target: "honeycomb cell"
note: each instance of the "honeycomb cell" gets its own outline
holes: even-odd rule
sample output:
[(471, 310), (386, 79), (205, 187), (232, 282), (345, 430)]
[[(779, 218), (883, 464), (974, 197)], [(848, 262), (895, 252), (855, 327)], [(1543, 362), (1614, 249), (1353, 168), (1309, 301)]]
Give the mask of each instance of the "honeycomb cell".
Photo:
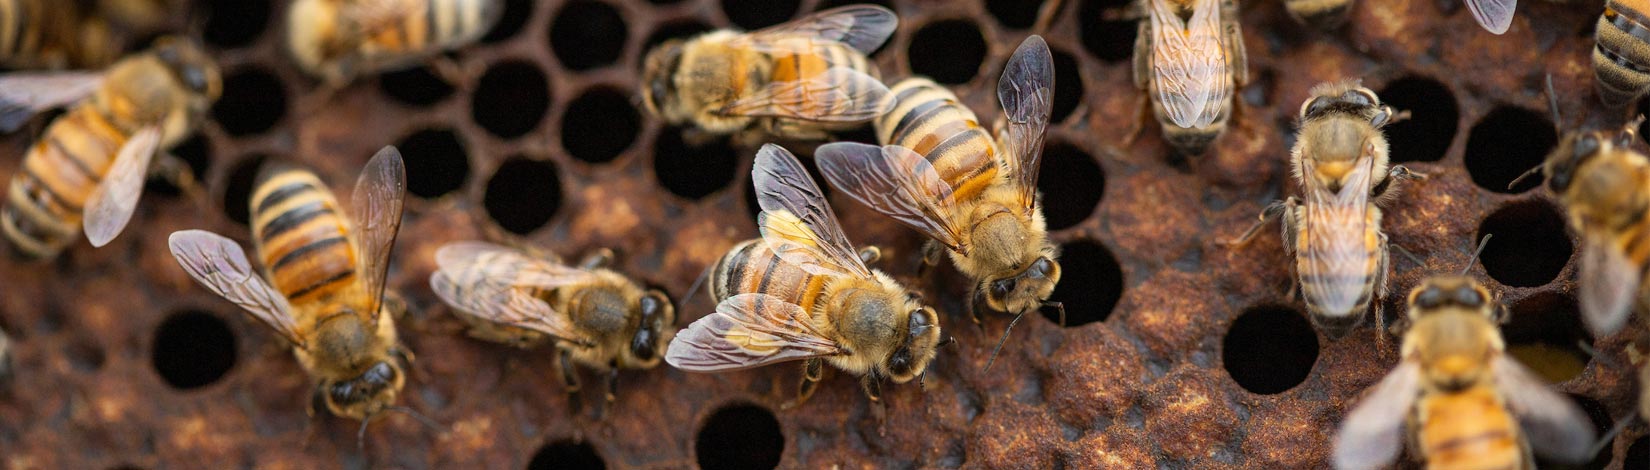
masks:
[[(1078, 240), (1062, 245), (1059, 261), (1062, 272), (1061, 280), (1050, 297), (1050, 301), (1062, 303), (1066, 312), (1066, 327), (1075, 327), (1107, 320), (1121, 298), (1124, 288), (1124, 277), (1118, 261), (1106, 247), (1094, 241)], [(1041, 314), (1051, 322), (1059, 322), (1058, 312), (1052, 308), (1043, 308)]]
[(489, 216), (502, 228), (516, 234), (526, 235), (545, 225), (559, 209), (563, 195), (558, 173), (554, 165), (547, 161), (541, 161), (518, 156), (507, 159), (501, 164), (487, 183), (483, 197), (483, 205)]
[[(211, 150), (209, 142), (201, 135), (197, 133), (186, 138), (170, 149), (169, 153), (183, 161), (188, 167), (196, 180), (195, 184), (204, 187), (206, 174), (211, 158)], [(169, 196), (177, 196), (181, 194), (182, 190), (163, 178), (150, 177), (145, 186), (146, 190)]]
[(242, 158), (230, 171), (226, 188), (223, 194), (223, 209), (227, 217), (231, 220), (242, 225), (248, 224), (250, 212), (249, 201), (256, 182), (257, 174), (267, 157), (263, 155), (253, 155)]
[(534, 12), (534, 2), (530, 0), (501, 0), (504, 8), (500, 17), (487, 34), (480, 39), (482, 43), (490, 44), (504, 42), (511, 38), (523, 28)]
[(268, 0), (211, 0), (204, 8), (206, 18), (201, 33), (203, 38), (208, 44), (222, 48), (235, 48), (248, 46), (258, 39), (267, 26), (272, 7)]
[(1541, 292), (1511, 305), (1509, 321), (1501, 329), (1510, 354), (1553, 384), (1567, 381), (1581, 374), (1591, 356), (1581, 346), (1592, 344), (1592, 339), (1582, 323), (1578, 306), (1574, 298), (1552, 292)]
[(1381, 100), (1398, 110), (1411, 112), (1411, 117), (1386, 127), (1386, 132), (1391, 144), (1390, 155), (1393, 162), (1433, 162), (1443, 158), (1456, 134), (1459, 118), (1459, 109), (1453, 94), (1446, 85), (1430, 78), (1409, 75), (1389, 83), (1377, 93)]
[(893, 6), (889, 0), (822, 0), (819, 5), (818, 10), (823, 10), (851, 5), (866, 4), (878, 5), (883, 7), (893, 9)]
[(1075, 226), (1092, 215), (1100, 202), (1105, 189), (1105, 177), (1100, 167), (1092, 157), (1081, 149), (1071, 144), (1056, 142), (1045, 145), (1038, 180), (1038, 187), (1042, 194), (1042, 203), (1048, 230), (1053, 231), (1061, 230)]
[(235, 136), (241, 136), (260, 133), (270, 130), (283, 117), (286, 110), (286, 98), (284, 86), (275, 75), (257, 66), (249, 66), (229, 73), (223, 79), (222, 95), (213, 107), (211, 113), (213, 118), (225, 132)]
[[(1587, 416), (1595, 431), (1595, 436), (1604, 436), (1614, 423), (1614, 419), (1610, 417), (1608, 410), (1595, 400), (1584, 396), (1573, 394), (1566, 394)], [(1608, 445), (1588, 462), (1576, 464), (1552, 461), (1536, 453), (1534, 468), (1561, 470), (1604, 470), (1610, 462), (1612, 456)], [(1631, 464), (1626, 466), (1631, 469)]]
[(1517, 186), (1509, 189), (1508, 185), (1518, 177), (1539, 164), (1557, 143), (1558, 138), (1552, 122), (1542, 113), (1519, 107), (1503, 106), (1494, 109), (1470, 129), (1465, 152), (1465, 165), (1473, 181), (1482, 188), (1501, 193), (1521, 193), (1540, 185), (1540, 178), (1527, 178)]
[(560, 133), (563, 147), (574, 157), (585, 162), (600, 163), (611, 161), (632, 145), (640, 130), (641, 118), (627, 93), (611, 87), (598, 87), (588, 90), (569, 104), (561, 120)]
[(1031, 27), (1036, 22), (1038, 14), (1045, 0), (985, 0), (985, 7), (987, 12), (997, 19), (999, 23), (1007, 27), (1017, 29), (1025, 29)]
[(1121, 62), (1131, 58), (1138, 33), (1138, 22), (1127, 17), (1130, 0), (1082, 0), (1078, 10), (1081, 18), (1098, 20), (1079, 21), (1079, 34), (1084, 47), (1092, 56), (1107, 62)]
[(1225, 369), (1235, 382), (1251, 393), (1267, 395), (1285, 392), (1302, 383), (1309, 375), (1317, 359), (1319, 351), (1318, 336), (1303, 313), (1288, 307), (1272, 305), (1262, 305), (1245, 310), (1232, 324), (1223, 341), (1222, 358)]
[(769, 469), (777, 467), (785, 449), (785, 437), (773, 413), (759, 406), (747, 404), (736, 404), (719, 409), (707, 419), (698, 431), (695, 441), (695, 456), (700, 468), (704, 470), (726, 470)]
[(1511, 287), (1534, 287), (1550, 283), (1563, 268), (1572, 254), (1573, 246), (1565, 231), (1564, 220), (1557, 208), (1549, 203), (1537, 201), (1528, 201), (1509, 204), (1497, 209), (1481, 222), (1477, 238), (1494, 235), (1486, 244), (1480, 259), (1486, 271), (1492, 279)]
[(734, 181), (738, 163), (738, 153), (725, 137), (703, 143), (689, 143), (683, 137), (684, 128), (667, 128), (660, 131), (653, 145), (653, 163), (655, 178), (671, 193), (689, 199), (701, 199), (726, 187)]
[(455, 91), (454, 86), (440, 77), (427, 65), (408, 69), (385, 72), (379, 77), (379, 86), (384, 94), (401, 103), (420, 107), (433, 105), (452, 95)]
[(199, 311), (184, 311), (173, 314), (160, 324), (150, 344), (152, 364), (155, 370), (167, 384), (176, 389), (185, 390), (200, 388), (217, 382), (235, 365), (237, 356), (236, 338), (226, 323), (216, 315)]
[(462, 187), (469, 175), (469, 157), (463, 144), (455, 133), (448, 129), (425, 129), (413, 133), (400, 140), (396, 146), (403, 156), (407, 174), (407, 190), (414, 195), (428, 199), (442, 196)]
[(1053, 98), (1053, 106), (1051, 114), (1051, 122), (1056, 123), (1064, 122), (1083, 101), (1085, 91), (1081, 73), (1081, 65), (1074, 56), (1058, 49), (1051, 49), (1055, 71), (1055, 90)]
[(937, 82), (945, 84), (961, 84), (969, 81), (978, 75), (987, 51), (987, 45), (977, 25), (970, 21), (957, 19), (937, 21), (924, 26), (915, 33), (909, 45), (907, 56), (911, 70), (916, 75), (926, 76)]
[(486, 71), (479, 81), (471, 103), (471, 115), (475, 122), (492, 134), (505, 139), (518, 137), (536, 128), (543, 118), (551, 100), (551, 91), (545, 75), (532, 63), (520, 61), (507, 61), (495, 64)]
[(627, 27), (623, 17), (613, 6), (597, 1), (575, 1), (566, 4), (557, 12), (550, 28), (549, 39), (552, 50), (563, 66), (575, 71), (583, 71), (613, 63), (622, 54), (627, 36)]
[(1650, 436), (1636, 438), (1628, 447), (1624, 460), (1624, 470), (1650, 470)]
[(536, 452), (527, 466), (527, 470), (602, 470), (606, 468), (605, 462), (593, 446), (586, 442), (565, 440), (547, 443)]
[(756, 30), (764, 27), (782, 23), (794, 16), (800, 5), (800, 0), (720, 0), (721, 9), (729, 20), (734, 25), (743, 30)]

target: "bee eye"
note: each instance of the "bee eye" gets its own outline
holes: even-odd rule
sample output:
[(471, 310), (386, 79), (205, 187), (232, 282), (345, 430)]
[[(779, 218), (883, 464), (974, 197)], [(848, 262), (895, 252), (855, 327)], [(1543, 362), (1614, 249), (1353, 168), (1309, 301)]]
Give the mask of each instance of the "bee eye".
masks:
[(182, 72), (182, 77), (185, 85), (191, 90), (197, 92), (202, 92), (206, 91), (207, 85), (206, 73), (198, 67), (191, 66), (185, 68)]
[(1311, 117), (1320, 113), (1328, 106), (1328, 102), (1322, 97), (1315, 97), (1302, 104), (1300, 112), (1300, 117), (1305, 118)]
[(1007, 296), (1016, 286), (1016, 280), (1013, 278), (1009, 278), (993, 282), (991, 288), (992, 295), (997, 298), (1002, 298)]
[(1573, 171), (1573, 165), (1569, 162), (1564, 162), (1555, 166), (1547, 179), (1549, 189), (1555, 192), (1562, 192), (1566, 190), (1569, 185)]
[(1598, 139), (1592, 135), (1586, 135), (1578, 138), (1573, 147), (1574, 157), (1578, 161), (1595, 153), (1599, 150), (1600, 146)]
[(1483, 297), (1477, 290), (1463, 287), (1457, 290), (1454, 295), (1453, 302), (1465, 306), (1470, 306), (1474, 307), (1482, 305), (1484, 300)]
[(1441, 305), (1445, 298), (1444, 292), (1440, 289), (1434, 286), (1429, 286), (1416, 296), (1414, 303), (1418, 308), (1435, 308)]
[(931, 322), (921, 309), (911, 311), (909, 329), (915, 332), (925, 329), (931, 326)]
[(648, 328), (641, 328), (632, 339), (631, 350), (632, 354), (637, 358), (644, 361), (653, 359), (655, 353), (653, 329)]
[(1362, 90), (1353, 90), (1345, 93), (1341, 96), (1341, 100), (1356, 106), (1363, 107), (1371, 106), (1373, 103), (1373, 95)]
[(1047, 258), (1039, 258), (1026, 273), (1033, 278), (1046, 278), (1053, 268), (1052, 265), (1052, 261)]

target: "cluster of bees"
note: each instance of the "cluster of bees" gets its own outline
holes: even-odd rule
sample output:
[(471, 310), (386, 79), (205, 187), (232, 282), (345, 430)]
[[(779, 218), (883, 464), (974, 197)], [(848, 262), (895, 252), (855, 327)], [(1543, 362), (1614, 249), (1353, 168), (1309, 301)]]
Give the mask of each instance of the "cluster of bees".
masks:
[[(949, 89), (919, 76), (886, 85), (868, 56), (895, 31), (899, 20), (888, 8), (861, 5), (836, 8), (754, 32), (722, 30), (659, 44), (645, 58), (639, 95), (649, 114), (703, 133), (755, 139), (826, 140), (836, 131), (871, 124), (880, 145), (836, 141), (819, 146), (813, 156), (827, 183), (849, 198), (927, 236), (922, 272), (945, 259), (975, 283), (968, 305), (974, 323), (987, 311), (1016, 315), (1063, 306), (1048, 299), (1061, 277), (1058, 248), (1048, 238), (1036, 183), (1052, 103), (1054, 64), (1044, 39), (1032, 34), (1010, 57), (996, 86), (1002, 116), (989, 130)], [(534, 248), (461, 240), (439, 249), (429, 287), (482, 339), (521, 347), (554, 346), (568, 392), (580, 390), (575, 364), (607, 373), (607, 401), (621, 369), (651, 369), (662, 361), (689, 371), (723, 371), (800, 360), (804, 368), (795, 406), (813, 394), (827, 364), (860, 377), (867, 398), (880, 402), (881, 383), (918, 381), (945, 343), (940, 314), (903, 282), (873, 268), (881, 252), (852, 244), (806, 167), (786, 148), (768, 143), (757, 152), (752, 171), (761, 237), (733, 246), (707, 273), (715, 309), (679, 331), (671, 297), (609, 268), (614, 254), (604, 249), (573, 264)], [(1507, 315), (1484, 284), (1463, 275), (1434, 275), (1409, 292), (1400, 325), (1380, 325), (1390, 263), (1381, 209), (1405, 184), (1427, 176), (1390, 163), (1383, 127), (1406, 117), (1354, 80), (1318, 85), (1302, 105), (1290, 166), (1300, 195), (1269, 204), (1239, 245), (1278, 219), (1309, 317), (1326, 336), (1339, 339), (1358, 328), (1373, 308), (1379, 338), (1402, 326), (1402, 362), (1348, 414), (1335, 441), (1334, 464), (1341, 468), (1373, 468), (1395, 460), (1407, 440), (1417, 456), (1434, 464), (1475, 463), (1524, 468), (1534, 452), (1573, 462), (1592, 457), (1595, 434), (1576, 407), (1507, 355), (1496, 325)], [(46, 110), (68, 108), (39, 131), (6, 191), (0, 228), (16, 255), (49, 260), (84, 235), (95, 247), (110, 243), (130, 221), (147, 175), (158, 175), (192, 191), (193, 175), (165, 151), (199, 126), (221, 89), (219, 70), (208, 55), (187, 38), (161, 37), (148, 50), (118, 59), (106, 49), (116, 31), (139, 28), (147, 10), (112, 0), (85, 9), (33, 0), (0, 0), (0, 63), (20, 71), (0, 75), (0, 131), (17, 132)], [(313, 400), (336, 415), (366, 421), (396, 406), (412, 354), (398, 340), (394, 321), (406, 307), (385, 285), (407, 180), (398, 150), (387, 146), (367, 163), (345, 208), (311, 171), (282, 163), (265, 165), (250, 199), (252, 242), (262, 269), (255, 269), (238, 242), (203, 230), (173, 232), (169, 249), (187, 274), (281, 334), (315, 383)], [(1629, 148), (1638, 120), (1618, 133), (1569, 131), (1543, 164), (1534, 170), (1569, 211), (1570, 224), (1583, 240), (1578, 284), (1584, 320), (1600, 336), (1620, 329), (1644, 295), (1650, 247), (1650, 159)], [(1203, 154), (1237, 109), (1233, 92), (1248, 80), (1235, 0), (1142, 0), (1133, 71), (1167, 142), (1185, 154)], [(332, 88), (364, 75), (427, 62), (478, 39), (502, 13), (498, 0), (296, 0), (289, 8), (286, 42), (293, 62)], [(1650, 91), (1648, 19), (1637, 2), (1609, 0), (1600, 19), (1594, 59), (1601, 99), (1623, 106)], [(1353, 0), (1285, 0), (1289, 13), (1306, 24), (1333, 27), (1345, 21)], [(1514, 0), (1466, 0), (1479, 23), (1499, 35), (1511, 24)]]

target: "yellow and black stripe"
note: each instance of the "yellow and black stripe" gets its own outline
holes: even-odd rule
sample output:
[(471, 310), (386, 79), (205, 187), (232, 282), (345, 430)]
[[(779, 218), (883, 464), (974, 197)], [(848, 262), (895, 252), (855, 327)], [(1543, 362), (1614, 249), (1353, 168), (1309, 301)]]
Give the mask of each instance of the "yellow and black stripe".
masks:
[(258, 254), (274, 287), (294, 303), (311, 299), (326, 298), (354, 285), (356, 278), (357, 255), (350, 237), (346, 213), (325, 185), (311, 172), (278, 164), (262, 171), (250, 202), (252, 218), (251, 230)]
[(997, 154), (993, 138), (979, 123), (975, 114), (958, 100), (951, 91), (926, 78), (910, 78), (896, 84), (891, 90), (898, 101), (892, 111), (877, 118), (874, 125), (879, 141), (885, 145), (900, 145), (923, 155), (953, 189), (953, 199), (968, 200), (990, 185), (998, 173)]
[(91, 102), (83, 102), (52, 123), (41, 138), (29, 148), (17, 173), (13, 175), (6, 197), (5, 211), (0, 211), (0, 228), (19, 253), (28, 258), (50, 258), (73, 243), (80, 231), (83, 208), (90, 195), (104, 177), (120, 148), (130, 137), (113, 118), (103, 113)]
[(101, 67), (114, 60), (118, 49), (113, 43), (105, 24), (98, 18), (86, 17), (74, 1), (30, 0), (0, 0), (0, 64), (21, 68)]
[(785, 262), (758, 238), (737, 245), (718, 261), (713, 270), (710, 289), (713, 297), (718, 303), (735, 295), (749, 293), (762, 293), (772, 295), (800, 306), (811, 313), (828, 279), (822, 276), (815, 276), (798, 267)]
[(391, 55), (415, 54), (419, 55), (454, 46), (476, 39), (485, 34), (501, 12), (498, 0), (424, 0), (422, 14), (408, 14), (401, 18), (401, 27), (380, 29), (378, 34), (364, 38), (366, 42), (363, 52)]
[(1595, 47), (1592, 54), (1598, 90), (1603, 101), (1614, 106), (1623, 106), (1650, 90), (1650, 28), (1650, 0), (1609, 0), (1595, 27)]
[[(809, 79), (822, 76), (833, 67), (845, 67), (880, 79), (879, 71), (864, 54), (843, 43), (806, 38), (796, 38), (791, 40), (808, 43), (806, 47), (796, 47), (803, 52), (769, 56), (768, 84)], [(831, 94), (824, 100), (802, 100), (803, 115), (841, 115), (856, 105), (847, 101), (843, 97), (860, 96), (863, 92), (858, 81), (842, 81), (832, 83), (846, 87), (841, 93)], [(773, 131), (788, 135), (806, 129), (843, 130), (860, 126), (860, 122), (823, 122), (775, 118), (770, 125)], [(729, 74), (737, 78), (741, 74)]]
[(1517, 427), (1517, 423), (1507, 411), (1497, 393), (1490, 384), (1481, 384), (1453, 393), (1428, 395), (1419, 402), (1417, 412), (1422, 423), (1417, 441), (1429, 468), (1444, 469), (1466, 468), (1515, 470), (1529, 467)]

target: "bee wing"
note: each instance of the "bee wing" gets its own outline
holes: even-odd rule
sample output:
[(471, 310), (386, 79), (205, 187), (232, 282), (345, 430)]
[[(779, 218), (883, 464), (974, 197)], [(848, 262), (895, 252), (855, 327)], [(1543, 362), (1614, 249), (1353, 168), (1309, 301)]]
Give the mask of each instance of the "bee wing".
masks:
[[(1365, 274), (1374, 261), (1369, 255), (1370, 247), (1366, 245), (1367, 215), (1371, 176), (1373, 169), (1372, 147), (1367, 147), (1344, 178), (1343, 184), (1338, 193), (1323, 185), (1314, 175), (1316, 162), (1310, 158), (1301, 158), (1302, 172), (1307, 201), (1304, 212), (1305, 233), (1311, 234), (1298, 256), (1306, 261), (1306, 268), (1301, 274), (1303, 278), (1312, 273), (1329, 279), (1344, 279), (1336, 273)], [(1355, 308), (1362, 295), (1362, 285), (1343, 281), (1303, 282), (1301, 286), (1305, 299), (1331, 312), (1349, 312)]]
[(961, 230), (951, 218), (952, 188), (940, 176), (927, 159), (907, 148), (895, 145), (881, 147), (853, 142), (837, 142), (819, 146), (815, 153), (816, 162), (827, 180), (834, 186), (856, 200), (924, 234), (955, 251), (963, 251), (960, 234)]
[(1542, 379), (1507, 355), (1499, 355), (1491, 365), (1497, 388), (1506, 401), (1508, 407), (1519, 419), (1521, 426), (1535, 452), (1553, 459), (1574, 463), (1583, 462), (1592, 457), (1588, 452), (1595, 441), (1595, 430), (1589, 418), (1567, 397), (1555, 391)]
[(1334, 467), (1340, 470), (1381, 468), (1396, 458), (1402, 446), (1405, 419), (1420, 391), (1420, 366), (1414, 362), (1404, 361), (1373, 387), (1345, 417), (1335, 438), (1333, 453)]
[(102, 83), (103, 75), (99, 72), (19, 72), (0, 75), (0, 132), (9, 133), (18, 129), (37, 113), (73, 103), (93, 93)]
[(446, 303), (465, 313), (493, 322), (539, 331), (558, 338), (575, 341), (588, 341), (568, 320), (535, 294), (539, 291), (575, 284), (589, 279), (590, 273), (553, 262), (528, 256), (517, 250), (479, 241), (464, 241), (447, 244), (436, 252), (438, 270), (432, 274), (430, 282), (433, 291)]
[(762, 212), (757, 218), (762, 237), (781, 258), (815, 275), (846, 276), (864, 279), (873, 277), (843, 233), (838, 221), (821, 191), (794, 155), (778, 145), (765, 144), (757, 154), (752, 172), (752, 178)]
[(201, 230), (185, 230), (171, 233), (168, 244), (171, 252), (183, 269), (200, 284), (239, 306), (300, 348), (305, 346), (304, 336), (293, 317), (291, 308), (286, 298), (253, 272), (242, 248), (233, 241), (216, 234)]
[(123, 144), (102, 181), (90, 194), (84, 211), (83, 228), (86, 236), (94, 247), (103, 247), (121, 232), (130, 220), (139, 201), (150, 163), (160, 146), (161, 132), (159, 126), (150, 126), (137, 131)]
[(1479, 24), (1487, 30), (1497, 35), (1505, 33), (1509, 28), (1514, 15), (1517, 0), (1464, 0), (1467, 6)]
[(857, 122), (869, 120), (887, 112), (896, 104), (889, 98), (890, 90), (876, 78), (846, 66), (834, 66), (822, 72), (805, 78), (770, 82), (765, 86), (728, 103), (718, 110), (718, 114), (727, 116), (778, 117), (821, 122)]
[(1580, 293), (1578, 301), (1586, 323), (1595, 336), (1603, 336), (1617, 331), (1626, 320), (1640, 282), (1640, 273), (1620, 246), (1598, 231), (1584, 231), (1578, 277)]
[(1232, 94), (1232, 89), (1222, 82), (1229, 73), (1219, 16), (1218, 0), (1195, 0), (1194, 12), (1189, 21), (1183, 23), (1166, 0), (1151, 0), (1150, 18), (1152, 22), (1152, 64), (1158, 101), (1175, 124), (1183, 128), (1197, 128), (1210, 126)]
[(1051, 118), (1054, 81), (1054, 68), (1051, 54), (1045, 41), (1039, 36), (1033, 35), (1022, 43), (1008, 61), (998, 84), (997, 94), (1005, 112), (1006, 126), (1000, 132), (997, 141), (1002, 150), (1000, 154), (1020, 192), (1022, 206), (1028, 215), (1035, 205), (1036, 186), (1046, 127)]
[(665, 360), (678, 369), (698, 371), (734, 370), (755, 367), (776, 362), (845, 354), (847, 350), (814, 327), (808, 313), (800, 306), (768, 294), (741, 294), (727, 299), (720, 303), (714, 312), (698, 320), (679, 332), (669, 345)]
[(894, 12), (884, 7), (873, 5), (851, 5), (818, 12), (800, 19), (752, 32), (733, 40), (732, 44), (766, 52), (790, 50), (787, 41), (799, 38), (842, 43), (866, 54), (870, 54), (887, 40), (897, 28), (898, 19)]
[(351, 215), (357, 232), (355, 238), (360, 257), (359, 273), (363, 275), (369, 304), (361, 306), (359, 312), (370, 325), (376, 325), (385, 285), (390, 256), (402, 217), (402, 207), (406, 183), (405, 168), (400, 153), (392, 146), (385, 146), (367, 163), (358, 179), (351, 198)]

